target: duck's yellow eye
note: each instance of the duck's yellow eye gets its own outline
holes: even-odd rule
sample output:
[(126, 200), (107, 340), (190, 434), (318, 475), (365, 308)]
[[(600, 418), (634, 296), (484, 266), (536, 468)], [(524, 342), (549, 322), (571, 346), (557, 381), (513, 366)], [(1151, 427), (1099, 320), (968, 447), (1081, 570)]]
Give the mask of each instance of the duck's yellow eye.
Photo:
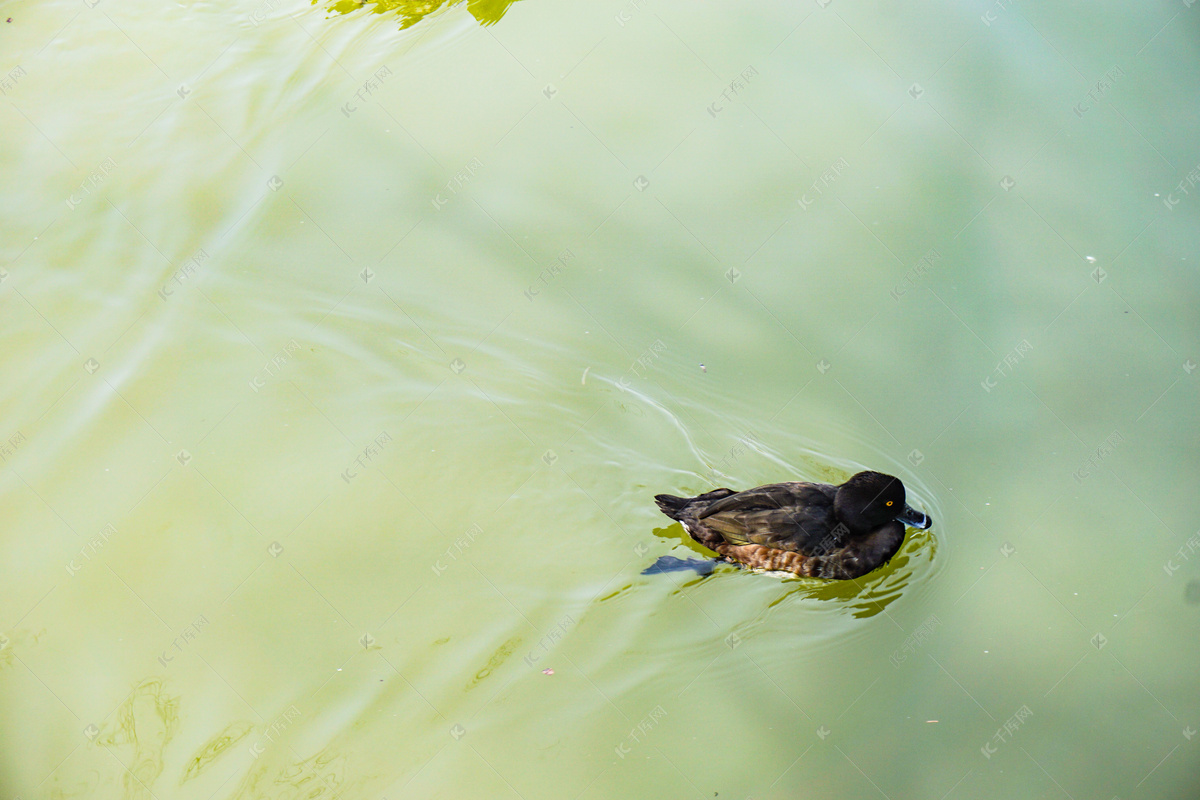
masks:
[(893, 501), (887, 501), (885, 505), (889, 507), (893, 505)]

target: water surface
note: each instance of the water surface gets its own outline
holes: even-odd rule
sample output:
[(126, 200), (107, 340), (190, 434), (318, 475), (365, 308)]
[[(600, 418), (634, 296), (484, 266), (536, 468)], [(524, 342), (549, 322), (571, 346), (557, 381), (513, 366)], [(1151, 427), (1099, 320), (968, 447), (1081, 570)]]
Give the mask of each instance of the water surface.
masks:
[[(785, 3), (562, 2), (164, 4), (57, 1), (5, 4), (0, 263), (3, 605), (0, 609), (0, 772), (7, 797), (525, 797), (1191, 797), (1196, 783), (1197, 485), (1197, 16), (1186, 3), (1079, 9), (1073, 5)], [(650, 498), (793, 479), (839, 481), (863, 467), (896, 473), (935, 521), (883, 569), (852, 584), (778, 578), (721, 566), (710, 576), (640, 573), (660, 555), (697, 558), (698, 550)]]

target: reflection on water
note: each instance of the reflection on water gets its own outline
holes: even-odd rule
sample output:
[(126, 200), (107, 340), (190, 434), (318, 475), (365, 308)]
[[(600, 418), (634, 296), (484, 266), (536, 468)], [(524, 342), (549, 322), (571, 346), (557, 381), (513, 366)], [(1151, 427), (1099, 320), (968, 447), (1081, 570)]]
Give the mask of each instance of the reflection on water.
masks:
[(937, 551), (937, 540), (930, 532), (910, 529), (902, 547), (887, 564), (859, 579), (839, 581), (827, 581), (810, 578), (794, 578), (798, 586), (771, 603), (768, 607), (774, 607), (790, 596), (796, 596), (835, 602), (849, 609), (854, 618), (868, 618), (880, 613), (901, 596), (904, 589), (911, 583), (920, 560), (932, 562)]
[[(405, 29), (413, 26), (429, 15), (446, 8), (458, 5), (463, 0), (376, 0), (372, 2), (365, 0), (338, 0), (326, 9), (331, 12), (344, 15), (369, 7), (371, 12), (377, 14), (395, 13), (401, 20), (401, 28)], [(481, 26), (492, 25), (500, 20), (515, 0), (467, 0), (467, 10)], [(314, 6), (319, 0), (312, 0)]]
[[(717, 574), (727, 572), (751, 571), (770, 578), (781, 578), (785, 591), (766, 605), (766, 609), (773, 608), (791, 597), (831, 602), (830, 610), (845, 608), (856, 618), (869, 618), (883, 611), (902, 595), (903, 589), (912, 582), (919, 565), (924, 564), (930, 567), (937, 552), (937, 539), (931, 532), (909, 529), (903, 545), (887, 564), (860, 578), (848, 580), (825, 580), (817, 578), (800, 577), (784, 572), (765, 572), (732, 565), (726, 570), (718, 570)], [(711, 553), (693, 541), (679, 523), (653, 531), (660, 538), (673, 540), (696, 552), (712, 557)], [(707, 576), (689, 580), (680, 586), (680, 590), (693, 585)], [(617, 592), (600, 599), (607, 601), (621, 592)], [(760, 620), (754, 620), (750, 625), (756, 625)]]

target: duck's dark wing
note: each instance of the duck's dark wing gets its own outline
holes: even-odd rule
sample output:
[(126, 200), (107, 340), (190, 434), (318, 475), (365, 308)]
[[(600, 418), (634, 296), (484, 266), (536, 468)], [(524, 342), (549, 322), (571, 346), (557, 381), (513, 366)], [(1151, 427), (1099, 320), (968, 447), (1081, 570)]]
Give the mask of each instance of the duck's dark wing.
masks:
[(737, 493), (715, 501), (696, 516), (702, 525), (718, 533), (729, 543), (737, 545), (756, 544), (808, 554), (819, 554), (841, 544), (833, 511), (833, 500), (837, 488), (826, 484), (791, 482), (763, 486)]

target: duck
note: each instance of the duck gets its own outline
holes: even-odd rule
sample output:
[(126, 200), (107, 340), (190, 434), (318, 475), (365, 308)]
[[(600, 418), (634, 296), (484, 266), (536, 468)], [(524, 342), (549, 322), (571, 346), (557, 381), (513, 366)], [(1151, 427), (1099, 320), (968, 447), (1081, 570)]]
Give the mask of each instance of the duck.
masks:
[(692, 539), (727, 560), (757, 570), (790, 572), (798, 576), (842, 580), (856, 579), (873, 571), (891, 559), (902, 545), (907, 527), (927, 530), (934, 523), (928, 515), (907, 505), (904, 483), (894, 476), (872, 471), (858, 472), (839, 486), (812, 482), (786, 482), (765, 485), (743, 491), (721, 488), (690, 498), (665, 494), (655, 495), (656, 504), (666, 516), (681, 523)]

